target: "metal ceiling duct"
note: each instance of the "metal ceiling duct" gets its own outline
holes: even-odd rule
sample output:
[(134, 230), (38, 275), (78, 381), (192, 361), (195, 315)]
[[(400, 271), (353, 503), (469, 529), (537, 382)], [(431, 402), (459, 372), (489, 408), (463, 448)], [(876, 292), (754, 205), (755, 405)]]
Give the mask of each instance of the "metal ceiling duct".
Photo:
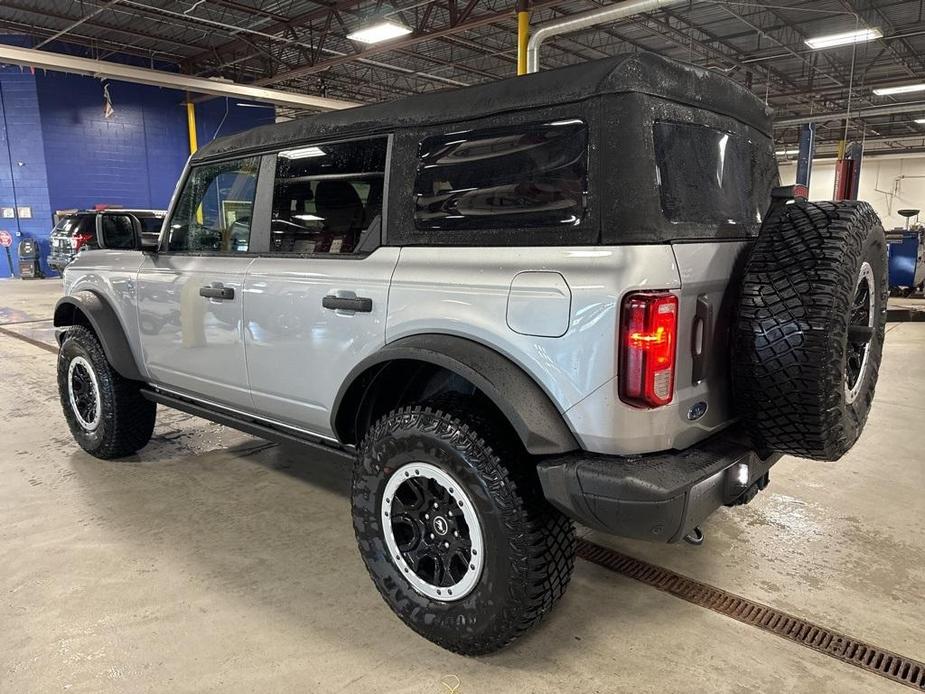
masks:
[(85, 58), (47, 51), (0, 45), (0, 62), (105, 78), (218, 96), (232, 96), (276, 105), (323, 110), (337, 110), (359, 106), (356, 102), (332, 99), (237, 83), (227, 80), (216, 80), (104, 61)]
[(600, 24), (611, 22), (642, 13), (654, 11), (674, 5), (688, 4), (688, 0), (629, 0), (614, 5), (577, 14), (536, 26), (531, 30), (531, 34), (527, 47), (527, 73), (533, 73), (539, 71), (539, 54), (542, 43), (548, 38), (562, 34), (569, 33)]
[[(861, 109), (852, 111), (850, 115), (851, 119), (920, 112), (925, 114), (925, 101), (905, 102), (886, 106)], [(813, 122), (822, 122), (830, 120), (844, 119), (845, 113), (826, 113), (776, 120), (774, 124), (777, 128), (793, 126)]]

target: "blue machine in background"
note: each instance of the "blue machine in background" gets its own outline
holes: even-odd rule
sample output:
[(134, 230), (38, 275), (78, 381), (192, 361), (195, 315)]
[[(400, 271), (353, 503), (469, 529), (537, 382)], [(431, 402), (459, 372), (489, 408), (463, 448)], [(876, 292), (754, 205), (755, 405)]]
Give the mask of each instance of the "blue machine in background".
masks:
[(897, 212), (907, 219), (906, 228), (892, 230), (886, 233), (889, 252), (889, 285), (891, 294), (907, 296), (917, 291), (921, 291), (925, 282), (925, 228), (918, 224), (910, 225), (910, 219), (918, 215), (920, 210), (904, 209)]

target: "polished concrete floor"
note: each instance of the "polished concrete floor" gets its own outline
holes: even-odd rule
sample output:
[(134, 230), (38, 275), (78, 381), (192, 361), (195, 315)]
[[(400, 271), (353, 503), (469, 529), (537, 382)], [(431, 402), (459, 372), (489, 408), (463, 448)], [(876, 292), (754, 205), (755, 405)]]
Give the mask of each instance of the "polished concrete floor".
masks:
[[(177, 412), (161, 410), (153, 442), (134, 459), (104, 463), (81, 453), (68, 434), (57, 401), (54, 354), (0, 333), (0, 692), (448, 692), (440, 678), (459, 677), (457, 692), (901, 692), (906, 688), (579, 560), (569, 594), (541, 627), (500, 654), (472, 660), (442, 651), (404, 628), (378, 597), (355, 550), (347, 497), (350, 470), (341, 461), (272, 445)], [(747, 507), (721, 510), (705, 524), (706, 542), (701, 548), (626, 542), (590, 533), (593, 540), (741, 595), (773, 605), (910, 657), (925, 661), (925, 323), (890, 324), (878, 396), (866, 431), (855, 449), (835, 465), (786, 458), (772, 472), (772, 486)], [(42, 342), (53, 340), (48, 322), (61, 282), (0, 281), (0, 324)]]

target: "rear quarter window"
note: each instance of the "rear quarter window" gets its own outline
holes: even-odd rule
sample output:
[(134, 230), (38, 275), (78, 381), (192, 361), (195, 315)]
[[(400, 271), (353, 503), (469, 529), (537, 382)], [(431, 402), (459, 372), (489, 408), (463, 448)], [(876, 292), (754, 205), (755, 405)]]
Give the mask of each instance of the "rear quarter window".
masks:
[(760, 223), (763, 211), (755, 203), (753, 189), (759, 169), (755, 160), (757, 146), (742, 136), (705, 126), (672, 122), (655, 122), (653, 127), (658, 183), (662, 212), (669, 221), (715, 225), (720, 227), (753, 226)]
[(578, 226), (587, 211), (588, 127), (582, 120), (569, 120), (456, 132), (425, 138), (420, 144), (414, 191), (414, 223), (418, 230), (468, 230), (536, 227), (561, 227)]

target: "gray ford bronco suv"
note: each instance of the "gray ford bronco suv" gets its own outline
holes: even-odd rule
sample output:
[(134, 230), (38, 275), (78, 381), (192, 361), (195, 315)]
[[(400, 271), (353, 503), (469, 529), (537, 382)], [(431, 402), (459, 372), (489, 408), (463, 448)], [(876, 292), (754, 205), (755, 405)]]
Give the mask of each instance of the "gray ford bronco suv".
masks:
[(754, 94), (715, 73), (647, 54), (638, 53), (463, 89), (308, 117), (216, 140), (190, 157), (155, 246), (129, 234), (101, 242), (70, 265), (53, 322), (61, 328), (58, 381), (65, 418), (81, 448), (102, 459), (130, 456), (149, 442), (159, 403), (274, 440), (293, 441), (343, 454), (353, 459), (352, 510), (359, 550), (375, 585), (394, 612), (419, 634), (459, 654), (482, 654), (501, 648), (547, 614), (570, 582), (576, 546), (573, 520), (602, 531), (660, 542), (700, 539), (699, 525), (718, 507), (746, 503), (768, 484), (769, 470), (782, 454), (835, 461), (855, 443), (868, 417), (881, 355), (886, 309), (886, 246), (880, 222), (866, 202), (806, 202), (804, 189), (779, 187), (769, 110)]

